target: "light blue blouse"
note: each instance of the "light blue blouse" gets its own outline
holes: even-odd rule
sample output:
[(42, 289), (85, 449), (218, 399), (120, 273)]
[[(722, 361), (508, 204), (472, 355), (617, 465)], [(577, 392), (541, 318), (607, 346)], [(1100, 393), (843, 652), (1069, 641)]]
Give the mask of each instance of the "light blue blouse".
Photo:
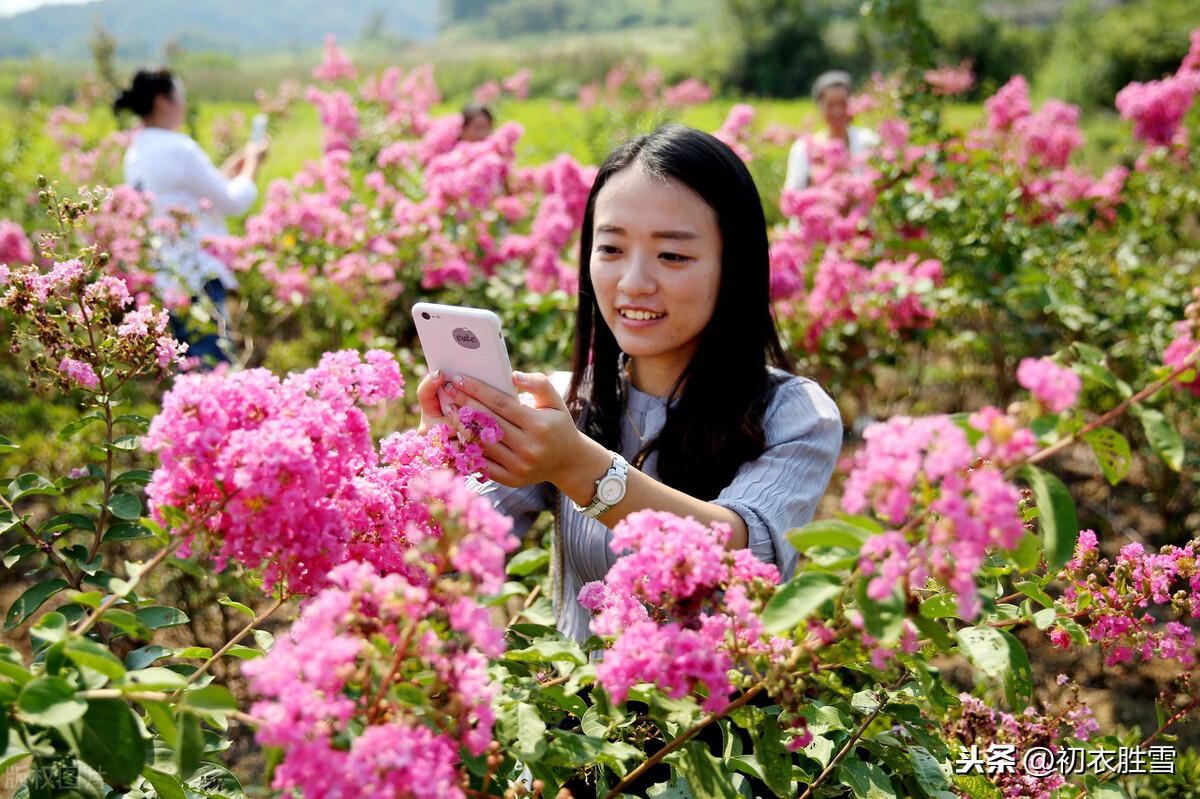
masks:
[[(732, 481), (712, 502), (737, 512), (748, 525), (750, 550), (762, 561), (776, 564), (785, 581), (794, 573), (800, 555), (784, 536), (788, 531), (812, 520), (817, 504), (828, 485), (841, 446), (842, 421), (835, 403), (814, 381), (773, 370), (782, 379), (764, 416), (766, 448), (760, 458), (742, 465)], [(513, 489), (493, 482), (472, 481), (474, 490), (491, 498), (496, 508), (514, 519), (514, 535), (524, 535), (540, 513), (559, 503), (559, 534), (553, 559), (556, 566), (555, 606), (558, 628), (582, 643), (589, 635), (590, 614), (576, 599), (584, 583), (603, 579), (619, 555), (610, 548), (612, 533), (606, 526), (575, 511), (573, 502), (547, 482)], [(667, 401), (642, 392), (630, 385), (627, 389), (629, 415), (648, 442), (661, 431), (666, 419)], [(629, 417), (622, 420), (621, 454), (631, 462), (642, 446)], [(640, 470), (658, 480), (657, 451), (647, 457)]]

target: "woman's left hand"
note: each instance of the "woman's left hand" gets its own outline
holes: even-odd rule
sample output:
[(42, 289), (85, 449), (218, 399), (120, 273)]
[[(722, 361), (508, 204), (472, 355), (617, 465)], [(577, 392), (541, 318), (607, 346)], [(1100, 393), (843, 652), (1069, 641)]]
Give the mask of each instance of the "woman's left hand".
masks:
[[(504, 485), (516, 487), (548, 481), (560, 486), (584, 459), (584, 453), (593, 448), (603, 449), (577, 429), (563, 399), (545, 375), (514, 372), (514, 383), (518, 390), (531, 393), (534, 400), (532, 406), (523, 405), (519, 400), (473, 378), (460, 375), (443, 387), (455, 407), (469, 407), (492, 414), (504, 434), (499, 442), (482, 445), (491, 478)], [(454, 429), (464, 429), (457, 419), (457, 408), (449, 408)]]

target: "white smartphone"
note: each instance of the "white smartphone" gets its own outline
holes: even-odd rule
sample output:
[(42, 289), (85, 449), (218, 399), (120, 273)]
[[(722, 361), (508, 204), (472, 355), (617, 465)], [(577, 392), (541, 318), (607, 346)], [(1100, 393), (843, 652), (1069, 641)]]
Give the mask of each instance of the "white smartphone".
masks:
[(268, 116), (262, 113), (258, 113), (252, 118), (250, 138), (251, 142), (255, 144), (260, 144), (264, 142), (266, 137), (268, 121)]
[(498, 315), (488, 310), (423, 302), (417, 302), (412, 309), (412, 315), (429, 371), (441, 370), (448, 378), (464, 375), (477, 379), (513, 397), (517, 396), (513, 383), (512, 371)]

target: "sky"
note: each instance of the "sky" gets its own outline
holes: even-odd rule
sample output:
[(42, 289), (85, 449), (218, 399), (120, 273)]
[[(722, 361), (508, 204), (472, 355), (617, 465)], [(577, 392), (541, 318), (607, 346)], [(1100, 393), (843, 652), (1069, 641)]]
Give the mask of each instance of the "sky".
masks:
[(0, 0), (0, 17), (7, 17), (45, 5), (54, 4), (78, 4), (92, 1), (90, 0)]

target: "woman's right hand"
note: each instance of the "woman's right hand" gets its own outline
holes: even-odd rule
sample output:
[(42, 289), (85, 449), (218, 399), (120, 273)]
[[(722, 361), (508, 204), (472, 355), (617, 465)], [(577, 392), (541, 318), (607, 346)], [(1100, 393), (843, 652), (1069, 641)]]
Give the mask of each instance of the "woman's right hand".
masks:
[(443, 411), (442, 399), (438, 395), (442, 394), (442, 387), (446, 381), (446, 377), (440, 369), (425, 375), (420, 381), (417, 388), (417, 394), (421, 411), (421, 420), (417, 432), (424, 433), (437, 424), (450, 424), (450, 420)]

